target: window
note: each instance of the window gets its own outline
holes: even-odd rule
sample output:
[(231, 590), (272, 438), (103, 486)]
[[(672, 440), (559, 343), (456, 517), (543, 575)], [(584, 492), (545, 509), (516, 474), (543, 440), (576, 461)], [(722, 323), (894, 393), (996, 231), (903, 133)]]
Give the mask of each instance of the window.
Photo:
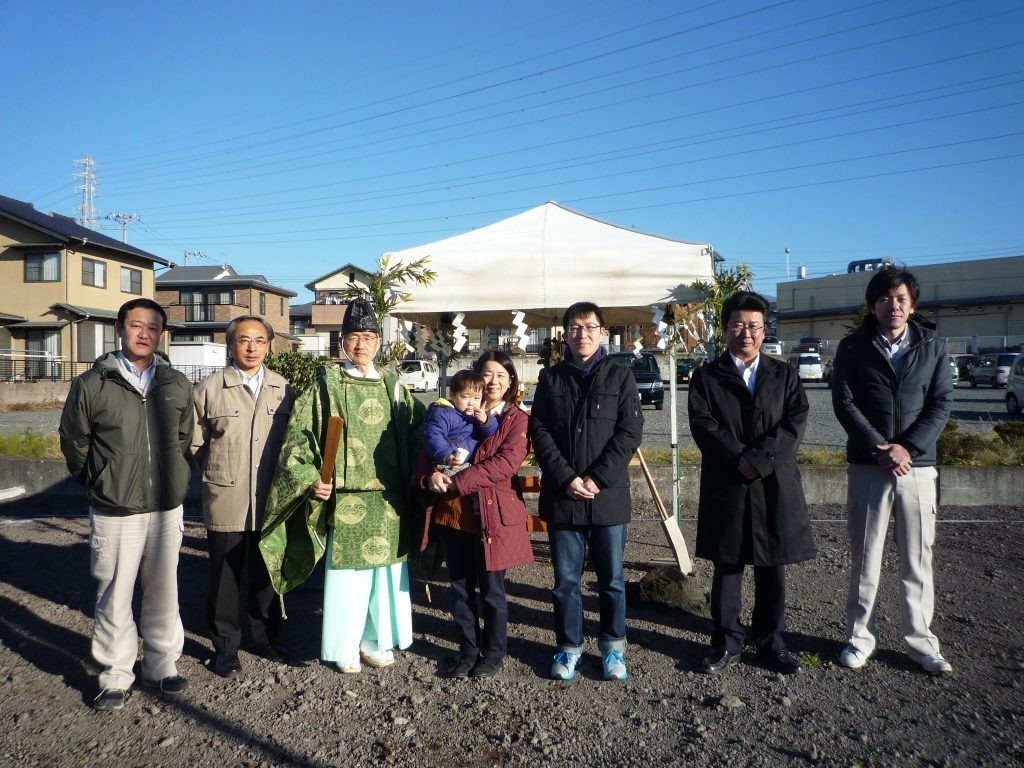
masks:
[(122, 266), (120, 272), (120, 287), (123, 292), (141, 295), (142, 291), (142, 271)]
[(88, 258), (83, 258), (82, 269), (82, 285), (104, 288), (106, 287), (106, 263)]
[(104, 324), (90, 321), (86, 321), (78, 324), (77, 357), (77, 362), (92, 362), (103, 354), (117, 350), (117, 341), (113, 324)]
[(28, 378), (57, 378), (60, 374), (60, 330), (29, 330), (26, 335), (26, 374)]
[(266, 314), (266, 294), (261, 292), (259, 295), (259, 314), (262, 316)]
[(172, 342), (212, 342), (214, 341), (212, 333), (175, 333), (172, 338)]
[(25, 282), (57, 282), (61, 280), (60, 259), (60, 253), (48, 253), (46, 254), (26, 254), (25, 261), (24, 278)]
[(285, 312), (285, 302), (283, 297), (279, 297), (279, 314), (284, 316)]
[(190, 322), (197, 322), (212, 321), (216, 319), (214, 307), (218, 305), (232, 305), (233, 295), (230, 290), (222, 291), (182, 290), (179, 294), (179, 303), (185, 307), (186, 312), (185, 321)]

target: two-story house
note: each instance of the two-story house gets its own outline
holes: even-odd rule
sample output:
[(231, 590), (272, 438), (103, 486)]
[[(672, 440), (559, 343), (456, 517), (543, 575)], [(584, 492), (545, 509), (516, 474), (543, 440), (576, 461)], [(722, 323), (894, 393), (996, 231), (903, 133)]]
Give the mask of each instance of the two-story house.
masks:
[(294, 336), (290, 333), (288, 300), (297, 296), (295, 292), (270, 284), (264, 275), (240, 275), (229, 265), (216, 266), (180, 266), (169, 270), (157, 278), (155, 298), (167, 310), (171, 326), (171, 342), (206, 342), (225, 343), (225, 328), (232, 318), (250, 314), (262, 316), (276, 330), (272, 352), (291, 351), (296, 345)]
[(100, 354), (118, 348), (114, 327), (119, 306), (133, 298), (154, 296), (154, 268), (171, 266), (169, 261), (83, 226), (66, 216), (38, 211), (31, 204), (0, 195), (0, 379), (42, 378), (69, 379), (88, 368)]
[(341, 296), (352, 286), (366, 291), (371, 277), (367, 271), (352, 264), (348, 264), (306, 284), (306, 288), (314, 294), (314, 302), (292, 306), (293, 330), (301, 344), (301, 349), (311, 354), (324, 355), (337, 359), (341, 354), (340, 338), (343, 319), (347, 305)]

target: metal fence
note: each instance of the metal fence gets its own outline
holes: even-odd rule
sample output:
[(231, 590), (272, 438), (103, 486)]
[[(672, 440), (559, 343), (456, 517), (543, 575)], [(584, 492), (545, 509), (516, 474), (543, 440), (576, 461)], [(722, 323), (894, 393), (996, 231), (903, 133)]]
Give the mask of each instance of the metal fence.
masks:
[[(44, 353), (0, 352), (0, 382), (17, 383), (46, 382), (69, 382), (79, 375), (91, 369), (94, 362), (73, 362)], [(221, 366), (177, 365), (175, 368), (183, 373), (194, 385), (215, 371), (220, 370)]]

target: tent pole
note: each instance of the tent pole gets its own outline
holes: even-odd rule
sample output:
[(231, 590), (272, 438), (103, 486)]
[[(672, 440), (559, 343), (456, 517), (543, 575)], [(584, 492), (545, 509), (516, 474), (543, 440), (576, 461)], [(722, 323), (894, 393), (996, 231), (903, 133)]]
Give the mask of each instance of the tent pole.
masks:
[(670, 429), (672, 476), (672, 495), (671, 499), (672, 513), (678, 523), (679, 516), (679, 461), (678, 438), (677, 403), (677, 382), (676, 349), (675, 343), (671, 343), (668, 350), (669, 368), (670, 402)]

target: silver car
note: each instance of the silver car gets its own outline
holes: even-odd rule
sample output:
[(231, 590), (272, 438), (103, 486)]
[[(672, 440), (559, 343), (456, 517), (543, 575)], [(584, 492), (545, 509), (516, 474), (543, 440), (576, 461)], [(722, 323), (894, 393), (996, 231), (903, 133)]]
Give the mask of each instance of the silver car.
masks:
[(1004, 386), (1008, 383), (1010, 369), (1017, 353), (1002, 353), (981, 355), (979, 360), (969, 368), (969, 378), (971, 386), (988, 385), (994, 387)]

